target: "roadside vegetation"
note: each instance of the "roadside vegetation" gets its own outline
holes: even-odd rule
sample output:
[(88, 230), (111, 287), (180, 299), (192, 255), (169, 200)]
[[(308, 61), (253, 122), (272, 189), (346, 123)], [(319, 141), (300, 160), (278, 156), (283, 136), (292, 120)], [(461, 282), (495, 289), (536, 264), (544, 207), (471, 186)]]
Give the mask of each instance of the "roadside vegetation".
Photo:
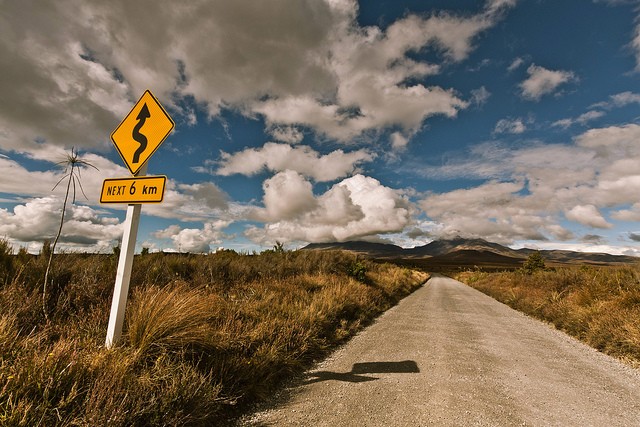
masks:
[(456, 278), (515, 309), (551, 323), (557, 328), (581, 340), (600, 351), (621, 359), (636, 367), (640, 367), (640, 265), (632, 265), (621, 267), (570, 266), (566, 267), (545, 268), (544, 261), (538, 257), (529, 259), (522, 269), (510, 272), (490, 273), (476, 271), (460, 273)]
[(42, 284), (48, 262), (47, 255), (12, 254), (8, 242), (0, 240), (0, 426), (68, 426), (220, 425), (249, 405), (269, 395), (282, 381), (324, 355), (423, 283), (427, 275), (388, 264), (376, 264), (343, 252), (286, 251), (281, 247), (255, 256), (227, 251), (206, 255), (147, 253), (135, 257), (122, 342), (110, 350), (104, 344), (117, 262), (116, 255), (56, 254), (55, 267), (48, 275), (49, 287), (45, 297), (46, 317), (42, 304)]

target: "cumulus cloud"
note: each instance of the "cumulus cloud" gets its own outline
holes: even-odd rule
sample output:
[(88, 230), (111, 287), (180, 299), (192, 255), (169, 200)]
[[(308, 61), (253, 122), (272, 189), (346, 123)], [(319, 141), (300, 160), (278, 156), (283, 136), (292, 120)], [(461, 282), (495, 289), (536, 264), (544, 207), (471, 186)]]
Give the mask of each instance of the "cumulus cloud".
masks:
[(609, 224), (594, 205), (578, 205), (565, 212), (566, 218), (572, 221), (574, 221), (593, 228), (611, 228), (613, 224)]
[(442, 194), (430, 194), (421, 201), (420, 205), (428, 217), (442, 225), (432, 233), (439, 237), (452, 237), (456, 236), (471, 237), (481, 236), (492, 241), (510, 243), (514, 240), (546, 240), (546, 233), (558, 238), (566, 238), (571, 234), (560, 227), (550, 227), (554, 223), (544, 212), (543, 207), (528, 206), (520, 203), (518, 193), (525, 188), (523, 182), (490, 182), (471, 189), (462, 189)]
[(439, 232), (445, 235), (461, 234), (489, 237), (497, 241), (508, 242), (521, 239), (542, 240), (552, 237), (563, 240), (574, 236), (560, 224), (563, 218), (586, 227), (607, 229), (613, 226), (601, 213), (606, 209), (613, 220), (640, 221), (640, 204), (636, 201), (640, 190), (640, 147), (637, 143), (640, 137), (640, 125), (630, 124), (589, 130), (578, 136), (571, 144), (543, 145), (532, 143), (527, 147), (511, 149), (496, 143), (487, 143), (474, 147), (466, 156), (443, 165), (424, 169), (423, 173), (430, 178), (453, 178), (460, 177), (493, 180), (486, 184), (471, 188), (424, 196), (420, 205), (429, 218), (443, 225)]
[(249, 238), (258, 243), (271, 243), (277, 240), (286, 242), (291, 241), (321, 242), (334, 241), (344, 241), (374, 236), (381, 233), (400, 232), (411, 220), (411, 206), (406, 197), (400, 192), (384, 186), (376, 179), (359, 175), (348, 178), (335, 185), (323, 194), (316, 196), (312, 193), (310, 183), (306, 182), (300, 174), (289, 171), (280, 173), (265, 184), (264, 208), (257, 209), (254, 214), (256, 219), (269, 222), (262, 228), (252, 226), (246, 233)]
[[(206, 220), (219, 216), (231, 208), (228, 195), (215, 184), (210, 182), (202, 182), (194, 184), (183, 184), (168, 178), (163, 203), (145, 205), (143, 212), (148, 215), (190, 221)], [(33, 171), (26, 168), (15, 160), (5, 156), (0, 158), (0, 167), (5, 173), (0, 181), (0, 192), (11, 194), (17, 194), (45, 198), (51, 196), (63, 197), (66, 189), (65, 185), (58, 185), (53, 192), (52, 187), (63, 178), (65, 173), (62, 169), (55, 167), (54, 162), (63, 159), (64, 151), (60, 151), (56, 156), (47, 155), (47, 159), (53, 168), (49, 171)], [(94, 206), (98, 205), (103, 182), (105, 177), (121, 177), (130, 175), (127, 169), (110, 161), (104, 157), (90, 153), (81, 155), (82, 159), (97, 167), (98, 171), (92, 168), (81, 167), (81, 181), (84, 194), (77, 188), (77, 201)], [(126, 209), (126, 205), (111, 205), (109, 209)], [(86, 193), (87, 199), (83, 198)]]
[(344, 177), (354, 172), (359, 164), (373, 160), (375, 155), (363, 149), (346, 153), (339, 149), (325, 155), (321, 155), (316, 151), (307, 146), (297, 146), (293, 147), (287, 144), (271, 143), (266, 143), (262, 148), (248, 148), (240, 152), (233, 154), (222, 152), (220, 164), (215, 174), (226, 176), (234, 174), (241, 174), (249, 176), (254, 175), (264, 170), (279, 172), (286, 170), (294, 170), (319, 182), (330, 181)]
[(560, 70), (556, 71), (547, 69), (543, 67), (532, 64), (527, 70), (529, 77), (520, 84), (521, 91), (521, 95), (526, 99), (537, 101), (543, 96), (555, 92), (557, 88), (563, 84), (576, 80), (576, 76), (573, 72)]
[(313, 194), (312, 184), (301, 175), (294, 171), (290, 170), (286, 170), (265, 181), (263, 185), (265, 210), (256, 216), (265, 221), (271, 221), (286, 220), (294, 218), (304, 214), (315, 208), (316, 201)]
[(153, 233), (154, 237), (162, 239), (171, 239), (173, 243), (173, 248), (179, 252), (202, 253), (208, 253), (211, 249), (211, 245), (219, 245), (222, 241), (226, 234), (222, 231), (231, 223), (223, 220), (206, 222), (202, 229), (186, 228), (184, 229), (177, 225), (170, 226), (165, 229)]
[(640, 221), (640, 203), (634, 203), (630, 209), (621, 209), (611, 214), (611, 217), (616, 220), (632, 222), (636, 222)]
[(640, 135), (640, 125), (634, 124), (629, 124), (620, 126), (613, 126), (602, 128), (591, 129), (580, 135), (575, 139), (578, 146), (584, 147), (596, 150), (600, 155), (610, 155), (619, 156), (624, 153), (630, 157), (634, 157), (640, 154), (640, 147), (637, 142)]
[(461, 61), (468, 56), (473, 47), (472, 42), (477, 35), (496, 23), (502, 11), (515, 3), (510, 1), (488, 2), (484, 11), (471, 17), (460, 17), (444, 14), (422, 17), (410, 15), (393, 23), (383, 32), (378, 27), (355, 28), (351, 25), (336, 33), (331, 41), (329, 66), (335, 78), (335, 99), (330, 102), (320, 97), (307, 95), (295, 95), (276, 97), (255, 103), (251, 108), (264, 116), (269, 123), (300, 124), (310, 127), (334, 139), (348, 140), (370, 130), (382, 129), (393, 126), (401, 126), (405, 133), (410, 134), (418, 130), (425, 119), (434, 115), (455, 116), (459, 110), (467, 107), (468, 103), (460, 99), (453, 90), (420, 84), (406, 85), (408, 79), (423, 78), (440, 72), (439, 65), (414, 60), (407, 57), (407, 53), (433, 46), (451, 61)]
[[(424, 83), (427, 77), (440, 72), (440, 65), (412, 58), (409, 54), (426, 48), (437, 52), (444, 62), (465, 60), (473, 49), (475, 37), (497, 23), (503, 13), (516, 2), (489, 0), (478, 14), (461, 16), (440, 13), (429, 16), (406, 15), (383, 30), (374, 26), (362, 27), (357, 23), (358, 3), (352, 0), (281, 0), (264, 4), (247, 1), (176, 2), (159, 7), (151, 0), (133, 3), (122, 0), (99, 3), (65, 0), (46, 5), (30, 1), (6, 3), (0, 21), (0, 67), (4, 72), (0, 87), (4, 97), (0, 110), (0, 148), (38, 156), (44, 144), (65, 147), (76, 146), (101, 150), (109, 148), (108, 136), (138, 97), (148, 87), (175, 115), (192, 124), (195, 119), (193, 109), (180, 101), (189, 96), (215, 118), (227, 106), (250, 116), (263, 115), (275, 139), (290, 143), (300, 141), (301, 134), (291, 126), (301, 125), (329, 137), (345, 141), (371, 131), (375, 132), (390, 127), (401, 127), (406, 135), (420, 128), (424, 120), (436, 114), (452, 117), (468, 105), (454, 90)], [(203, 43), (203, 37), (215, 42)]]
[[(132, 3), (122, 0), (89, 3), (79, 0), (64, 0), (45, 5), (30, 0), (4, 4), (0, 20), (0, 61), (3, 102), (0, 107), (0, 150), (26, 154), (30, 157), (49, 160), (53, 151), (74, 145), (95, 151), (111, 148), (108, 136), (144, 89), (150, 88), (173, 115), (193, 125), (195, 118), (192, 103), (185, 107), (185, 97), (203, 107), (211, 119), (228, 107), (249, 117), (262, 116), (273, 139), (289, 144), (300, 144), (308, 131), (344, 142), (363, 136), (391, 134), (391, 146), (400, 151), (432, 115), (454, 117), (473, 102), (481, 105), (489, 94), (484, 87), (472, 92), (472, 100), (464, 100), (457, 90), (429, 83), (430, 77), (442, 72), (443, 65), (467, 59), (479, 35), (496, 24), (504, 12), (515, 5), (515, 0), (487, 0), (477, 14), (434, 13), (430, 15), (407, 14), (384, 29), (375, 26), (363, 27), (357, 23), (358, 5), (355, 0), (280, 0), (266, 4), (247, 1), (176, 2), (159, 7), (150, 0)], [(319, 196), (309, 191), (308, 180), (327, 183), (359, 172), (359, 166), (374, 159), (368, 150), (320, 154), (307, 147), (272, 143), (226, 156), (219, 167), (221, 172), (253, 174), (264, 168), (277, 174), (265, 184), (264, 215), (276, 222), (256, 231), (268, 237), (281, 234), (290, 226), (296, 235), (311, 239), (347, 238), (398, 231), (410, 221), (410, 206), (402, 194), (360, 174), (344, 180)], [(210, 222), (235, 208), (223, 191), (213, 183), (183, 184), (169, 179), (163, 205), (144, 206), (145, 213), (165, 218)], [(58, 173), (32, 172), (3, 157), (16, 173), (0, 183), (13, 191), (35, 181), (24, 193), (39, 197), (51, 190), (45, 183), (57, 181)], [(97, 155), (89, 155), (102, 174), (87, 174), (84, 185), (93, 204), (104, 176), (128, 176), (127, 170)], [(176, 244), (190, 250), (205, 249), (206, 242), (215, 242), (221, 227), (210, 225), (201, 241), (193, 229), (175, 229)], [(300, 204), (280, 205), (273, 194), (300, 198)], [(417, 51), (434, 53), (429, 60), (418, 58)]]
[[(58, 230), (64, 198), (55, 196), (31, 199), (23, 204), (16, 205), (12, 211), (5, 209), (0, 209), (0, 235), (5, 236), (19, 246), (32, 244), (40, 246), (45, 239), (54, 240)], [(59, 250), (65, 250), (102, 251), (110, 249), (114, 242), (122, 237), (122, 227), (117, 218), (105, 217), (102, 212), (97, 211), (87, 206), (69, 204), (66, 209), (65, 220), (59, 242)]]

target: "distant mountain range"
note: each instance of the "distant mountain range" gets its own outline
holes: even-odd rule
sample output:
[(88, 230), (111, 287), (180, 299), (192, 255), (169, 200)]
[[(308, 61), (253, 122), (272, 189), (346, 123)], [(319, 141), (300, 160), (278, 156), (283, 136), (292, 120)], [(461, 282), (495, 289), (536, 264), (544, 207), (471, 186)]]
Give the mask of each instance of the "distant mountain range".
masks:
[[(372, 258), (414, 260), (423, 260), (426, 264), (445, 266), (479, 265), (510, 266), (519, 265), (535, 250), (526, 248), (515, 250), (499, 244), (480, 239), (474, 239), (454, 238), (449, 240), (439, 240), (433, 241), (423, 246), (407, 249), (391, 244), (352, 241), (340, 243), (316, 243), (307, 245), (303, 250), (345, 250), (357, 253)], [(540, 250), (541, 255), (550, 263), (573, 264), (588, 264), (603, 265), (633, 263), (640, 261), (638, 257), (614, 255), (603, 253), (592, 253), (557, 250)]]

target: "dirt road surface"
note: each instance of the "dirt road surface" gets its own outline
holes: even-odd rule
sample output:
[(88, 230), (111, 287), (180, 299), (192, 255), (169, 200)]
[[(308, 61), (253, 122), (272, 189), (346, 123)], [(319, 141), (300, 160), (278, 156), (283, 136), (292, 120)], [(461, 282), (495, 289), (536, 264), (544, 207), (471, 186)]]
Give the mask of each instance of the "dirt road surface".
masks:
[(278, 404), (243, 420), (243, 426), (591, 426), (640, 426), (640, 372), (586, 346), (545, 324), (525, 316), (465, 285), (446, 277), (434, 277), (424, 286), (382, 316), (373, 324), (283, 392)]

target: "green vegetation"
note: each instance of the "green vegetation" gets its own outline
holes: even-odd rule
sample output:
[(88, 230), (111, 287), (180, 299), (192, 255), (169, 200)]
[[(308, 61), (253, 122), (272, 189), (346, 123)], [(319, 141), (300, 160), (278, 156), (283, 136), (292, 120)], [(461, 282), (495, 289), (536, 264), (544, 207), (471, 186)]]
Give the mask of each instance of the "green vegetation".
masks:
[(497, 273), (469, 272), (458, 275), (458, 279), (508, 305), (535, 317), (553, 323), (556, 327), (581, 340), (601, 351), (624, 360), (636, 366), (640, 366), (640, 266), (614, 267), (601, 267), (584, 266), (580, 267), (565, 267), (552, 270), (536, 269), (530, 272), (522, 271)]
[(544, 270), (546, 267), (545, 263), (545, 259), (539, 251), (535, 251), (529, 255), (525, 261), (522, 266), (522, 271), (526, 274), (532, 274), (537, 271)]
[[(248, 405), (269, 395), (281, 382), (319, 358), (421, 284), (426, 275), (394, 266), (359, 260), (349, 253), (275, 250), (258, 255), (241, 255), (229, 250), (210, 255), (148, 254), (136, 257), (122, 343), (109, 351), (104, 344), (117, 260), (114, 255), (56, 254), (56, 269), (50, 273), (50, 289), (47, 295), (49, 322), (43, 316), (40, 291), (48, 257), (11, 253), (6, 241), (0, 242), (0, 425), (23, 426), (111, 425), (116, 426), (177, 425), (221, 425)], [(352, 276), (357, 263), (357, 272), (366, 275), (364, 282)]]

